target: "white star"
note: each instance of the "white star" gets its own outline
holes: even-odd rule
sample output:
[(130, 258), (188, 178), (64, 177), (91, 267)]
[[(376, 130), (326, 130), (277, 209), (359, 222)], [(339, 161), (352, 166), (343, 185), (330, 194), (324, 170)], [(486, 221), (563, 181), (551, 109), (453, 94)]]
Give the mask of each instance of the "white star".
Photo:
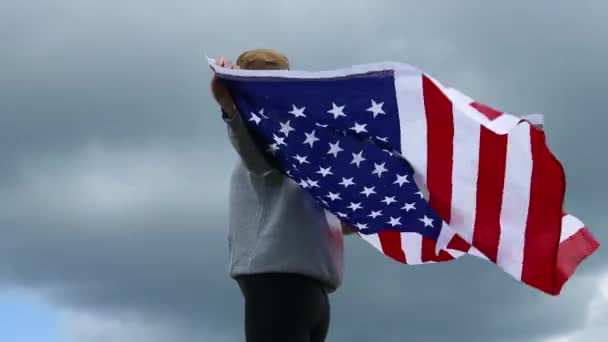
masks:
[(279, 149), (278, 145), (276, 143), (272, 143), (274, 144), (269, 145), (269, 147), (267, 151), (268, 152), (269, 152), (274, 155), (276, 151), (280, 150)]
[(368, 226), (369, 225), (365, 224), (358, 223), (354, 225), (358, 228), (358, 229), (363, 230), (368, 228)]
[(296, 118), (301, 117), (306, 117), (305, 113), (304, 115), (304, 109), (305, 111), (306, 107), (298, 108), (294, 105), (292, 105), (292, 110), (287, 113), (294, 115)]
[(261, 122), (261, 118), (254, 113), (252, 111), (250, 119), (247, 121), (254, 122), (257, 126)]
[(409, 183), (409, 180), (407, 179), (408, 175), (406, 174), (404, 175), (396, 175), (397, 179), (396, 180), (393, 184), (399, 184), (399, 188), (400, 187), (405, 183)]
[(325, 206), (329, 206), (327, 202), (325, 200), (321, 199), (320, 200)]
[(296, 159), (300, 164), (300, 165), (306, 163), (310, 164), (309, 163), (306, 156), (303, 156), (303, 157), (297, 154), (297, 155), (292, 158)]
[(343, 218), (347, 218), (348, 217), (347, 214), (341, 213), (342, 212), (337, 212), (336, 214), (341, 217)]
[(263, 117), (265, 119), (269, 119), (269, 117), (264, 114), (264, 109), (262, 109), (264, 108), (260, 109), (259, 113), (261, 117)]
[(364, 190), (361, 192), (359, 193), (366, 195), (366, 197), (368, 197), (372, 194), (376, 194), (375, 189), (375, 187), (371, 187), (371, 188), (364, 187)]
[(357, 167), (359, 167), (361, 162), (367, 159), (363, 158), (362, 153), (364, 151), (360, 151), (358, 154), (352, 153), (353, 159), (351, 162), (351, 164), (356, 164)]
[(316, 173), (320, 174), (324, 177), (326, 177), (328, 175), (332, 175), (333, 173), (331, 171), (331, 167), (326, 168), (320, 167), (318, 171)]
[(427, 227), (433, 227), (433, 219), (429, 218), (425, 215), (424, 216), (424, 217), (420, 219), (419, 220), (424, 223), (424, 226)]
[(283, 137), (279, 137), (274, 134), (273, 135), (273, 139), (277, 145), (277, 146), (286, 145), (287, 145), (284, 141), (285, 138)]
[(421, 197), (419, 198), (423, 198), (424, 196), (422, 192), (420, 191), (419, 191), (415, 193), (417, 195)]
[(287, 170), (286, 173), (289, 177), (292, 177), (293, 176), (291, 172), (291, 170)]
[(326, 124), (315, 123), (316, 125), (316, 126), (324, 128), (328, 127), (328, 125)]
[(355, 211), (359, 209), (362, 209), (361, 202), (357, 203), (355, 203), (351, 202), (349, 206), (347, 207), (353, 211)]
[(392, 203), (396, 202), (395, 197), (393, 196), (391, 197), (385, 196), (384, 200), (380, 201), (382, 202), (386, 204), (386, 205), (390, 205)]
[(375, 219), (376, 217), (381, 216), (382, 216), (382, 211), (380, 210), (378, 211), (371, 211), (371, 213), (367, 216), (370, 217), (371, 217)]
[(354, 125), (354, 126), (350, 128), (352, 130), (356, 132), (356, 133), (367, 132), (366, 128), (367, 124), (358, 124), (356, 121)]
[(332, 101), (332, 109), (328, 110), (327, 112), (334, 115), (334, 119), (336, 119), (341, 116), (346, 116), (343, 111), (345, 106), (338, 106), (334, 103)]
[(377, 174), (378, 176), (378, 178), (380, 178), (383, 172), (387, 172), (388, 171), (385, 167), (385, 164), (387, 163), (378, 164), (374, 163), (375, 169), (372, 173), (373, 174)]
[(389, 224), (394, 227), (394, 226), (401, 225), (401, 223), (400, 221), (401, 217), (396, 218), (390, 217), (390, 221), (386, 223)]
[(342, 151), (345, 151), (339, 146), (339, 142), (338, 140), (335, 144), (329, 143), (330, 147), (330, 149), (327, 154), (333, 154), (337, 159), (337, 154)]
[(338, 184), (345, 186), (343, 187), (347, 188), (351, 185), (355, 185), (354, 181), (353, 183), (353, 178), (351, 178), (347, 179), (343, 177), (342, 180), (343, 181)]
[(315, 142), (320, 140), (315, 135), (315, 130), (314, 130), (310, 133), (305, 133), (306, 138), (303, 144), (309, 144), (311, 148), (312, 148)]
[(388, 143), (388, 137), (384, 137), (384, 138), (377, 136), (376, 139), (378, 139), (378, 140), (383, 142)]
[(340, 193), (334, 193), (330, 192), (325, 196), (328, 197), (331, 201), (340, 200), (341, 200)]
[(304, 180), (302, 179), (298, 184), (303, 188), (307, 188), (309, 187), (308, 183)]
[(414, 210), (416, 209), (415, 207), (415, 203), (405, 203), (404, 207), (400, 208), (403, 210), (406, 210), (408, 213), (410, 210)]
[(383, 109), (382, 107), (384, 103), (385, 102), (376, 103), (372, 98), (372, 105), (366, 110), (368, 111), (372, 113), (373, 113), (373, 117), (376, 118), (377, 115), (382, 114), (386, 114)]
[(318, 181), (314, 181), (309, 178), (307, 178), (306, 181), (311, 188), (320, 187), (318, 184)]
[(295, 130), (290, 125), (290, 120), (288, 120), (288, 121), (284, 123), (280, 123), (281, 128), (279, 131), (283, 133), (287, 138), (290, 132)]

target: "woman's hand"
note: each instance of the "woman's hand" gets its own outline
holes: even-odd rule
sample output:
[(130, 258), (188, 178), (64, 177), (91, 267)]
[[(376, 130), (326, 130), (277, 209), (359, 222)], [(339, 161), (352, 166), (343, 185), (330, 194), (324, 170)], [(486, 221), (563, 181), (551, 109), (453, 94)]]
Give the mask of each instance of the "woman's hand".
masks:
[[(226, 114), (231, 117), (236, 114), (236, 107), (230, 94), (228, 89), (224, 83), (221, 79), (214, 75), (214, 76), (211, 82), (211, 91), (213, 96), (216, 101), (221, 107)], [(224, 59), (223, 57), (216, 58), (216, 65), (227, 68), (234, 69), (238, 69), (239, 67), (229, 60)]]

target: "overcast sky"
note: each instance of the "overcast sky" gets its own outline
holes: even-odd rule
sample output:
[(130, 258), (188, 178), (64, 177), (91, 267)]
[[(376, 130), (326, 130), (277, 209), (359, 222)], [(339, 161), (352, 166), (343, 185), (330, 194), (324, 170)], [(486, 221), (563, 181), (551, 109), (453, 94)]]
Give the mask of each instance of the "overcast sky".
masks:
[[(235, 56), (244, 49), (269, 46), (287, 53), (295, 69), (318, 70), (369, 62), (394, 61), (414, 64), (438, 79), (487, 104), (514, 113), (544, 112), (549, 145), (567, 170), (567, 209), (588, 224), (602, 245), (608, 243), (606, 224), (608, 158), (603, 139), (608, 122), (605, 102), (608, 79), (608, 4), (605, 0), (551, 1), (320, 1), (263, 1), (49, 0), (33, 1), (1, 0), (0, 5), (0, 271), (0, 327), (10, 325), (13, 329), (0, 328), (0, 340), (13, 340), (35, 331), (53, 331), (53, 341), (86, 342), (109, 341), (242, 341), (242, 301), (236, 283), (227, 276), (227, 176), (236, 161), (218, 111), (209, 94), (210, 73), (203, 54)], [(492, 264), (469, 257), (448, 264), (407, 267), (391, 261), (354, 236), (346, 242), (346, 274), (344, 286), (331, 296), (333, 317), (329, 341), (503, 341), (584, 342), (608, 341), (608, 252), (602, 247), (584, 263), (557, 298), (519, 284)], [(52, 339), (33, 335), (32, 342)]]

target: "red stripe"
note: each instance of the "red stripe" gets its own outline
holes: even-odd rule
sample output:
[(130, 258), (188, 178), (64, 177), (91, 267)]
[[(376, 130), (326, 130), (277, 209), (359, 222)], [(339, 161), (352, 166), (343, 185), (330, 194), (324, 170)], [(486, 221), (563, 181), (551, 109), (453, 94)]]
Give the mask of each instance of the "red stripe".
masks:
[(401, 244), (401, 232), (394, 230), (386, 230), (378, 233), (378, 235), (383, 253), (388, 256), (399, 262), (403, 263), (407, 263), (406, 256)]
[(595, 252), (598, 248), (599, 244), (585, 226), (559, 245), (556, 268), (557, 270), (555, 287), (552, 294), (557, 295), (560, 293), (562, 288), (565, 283), (576, 270), (577, 266), (586, 258)]
[(435, 241), (424, 236), (422, 236), (422, 240), (421, 261), (424, 262), (434, 261), (436, 257), (435, 254), (436, 241)]
[(453, 150), (454, 126), (452, 108), (451, 102), (431, 80), (423, 75), (423, 93), (427, 124), (427, 185), (430, 195), (429, 204), (441, 217), (445, 222), (450, 223), (451, 217)]
[(561, 231), (562, 211), (565, 189), (565, 177), (562, 167), (545, 145), (544, 133), (540, 130), (530, 129), (532, 158), (533, 162), (530, 193), (530, 200), (526, 225), (522, 278), (524, 283), (548, 293), (555, 293), (557, 286), (556, 270), (557, 254)]
[[(449, 224), (451, 217), (452, 185), (452, 169), (454, 128), (452, 106), (451, 102), (429, 78), (423, 75), (423, 93), (427, 124), (427, 186), (430, 195), (429, 204), (440, 216), (443, 220)], [(423, 237), (421, 256), (423, 262), (435, 260), (435, 242)]]
[(441, 262), (453, 260), (455, 258), (445, 250), (440, 251), (439, 255), (435, 254), (436, 245), (436, 241), (422, 235), (422, 242), (421, 261), (424, 262), (434, 261), (435, 262)]
[(486, 105), (476, 102), (472, 102), (470, 105), (475, 108), (490, 120), (494, 120), (504, 114), (503, 113)]
[(500, 233), (500, 217), (506, 169), (507, 143), (507, 135), (498, 135), (492, 132), (488, 129), (482, 126), (480, 133), (479, 162), (478, 171), (476, 209), (475, 222), (473, 240), (473, 245), (493, 262), (496, 263)]
[(451, 249), (464, 252), (467, 253), (470, 249), (471, 245), (467, 242), (461, 237), (457, 235), (455, 235), (450, 241), (447, 246), (448, 249)]
[(439, 251), (439, 255), (435, 255), (435, 249), (437, 245), (436, 241), (425, 236), (422, 236), (422, 253), (421, 258), (422, 262), (426, 262), (433, 261), (438, 262), (454, 260), (454, 257), (449, 253), (444, 250)]

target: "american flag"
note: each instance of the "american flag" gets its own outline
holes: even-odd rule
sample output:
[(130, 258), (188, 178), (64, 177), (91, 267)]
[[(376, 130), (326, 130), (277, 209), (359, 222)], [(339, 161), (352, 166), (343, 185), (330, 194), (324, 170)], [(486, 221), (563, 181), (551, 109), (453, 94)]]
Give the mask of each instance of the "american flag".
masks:
[(364, 240), (390, 258), (406, 264), (423, 264), (449, 261), (465, 255), (473, 255), (490, 261), (519, 281), (552, 295), (556, 295), (581, 262), (598, 248), (599, 244), (580, 220), (563, 212), (565, 177), (562, 167), (547, 146), (543, 131), (532, 124), (532, 120), (501, 112), (474, 100), (455, 89), (447, 87), (413, 66), (399, 63), (375, 63), (330, 71), (312, 72), (292, 71), (232, 70), (219, 67), (209, 60), (211, 67), (227, 84), (239, 110), (263, 152), (283, 173), (301, 186), (333, 218), (352, 228)]

